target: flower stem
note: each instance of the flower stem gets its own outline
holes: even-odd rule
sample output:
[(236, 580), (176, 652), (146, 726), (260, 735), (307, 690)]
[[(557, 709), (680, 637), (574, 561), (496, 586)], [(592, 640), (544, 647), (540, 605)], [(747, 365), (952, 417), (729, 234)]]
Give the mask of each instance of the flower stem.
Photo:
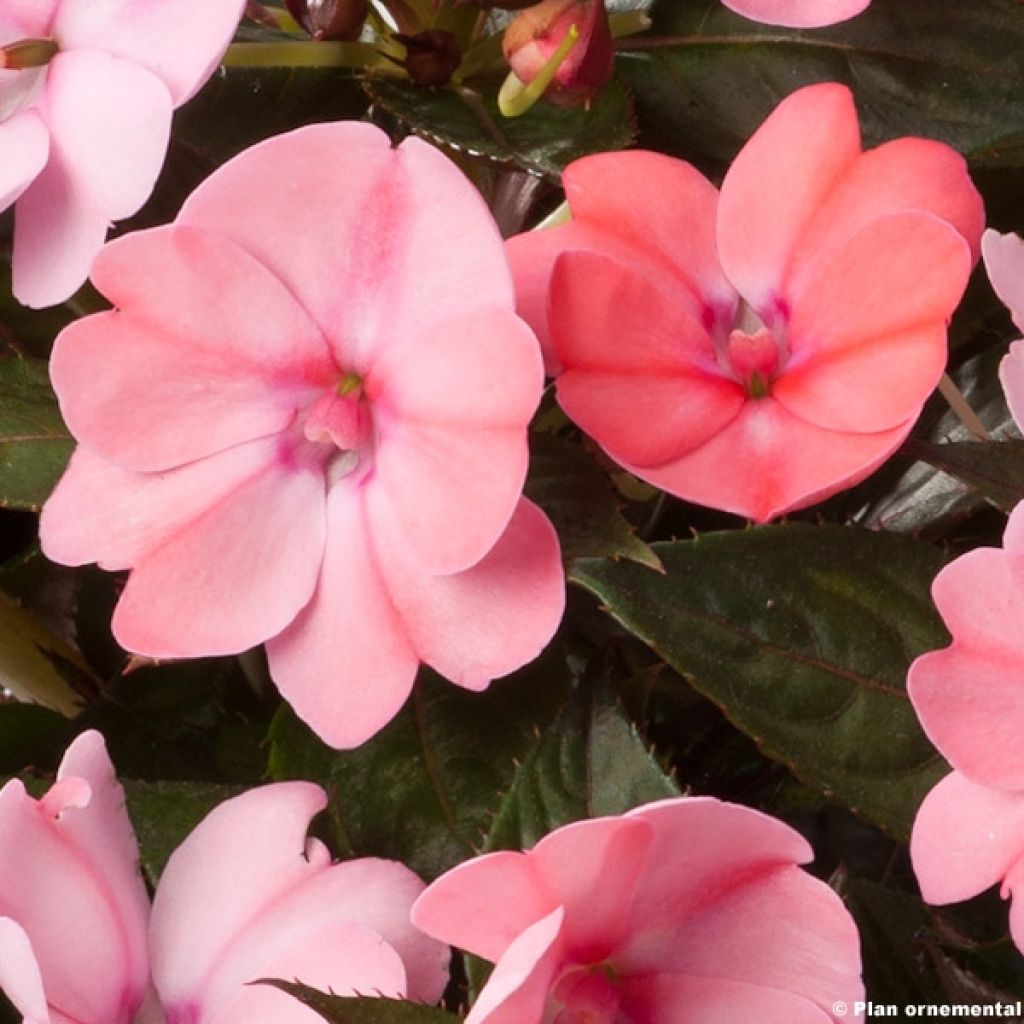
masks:
[(947, 374), (944, 374), (939, 384), (939, 390), (951, 408), (971, 435), (977, 440), (982, 441), (990, 440), (990, 436), (986, 428), (953, 381)]

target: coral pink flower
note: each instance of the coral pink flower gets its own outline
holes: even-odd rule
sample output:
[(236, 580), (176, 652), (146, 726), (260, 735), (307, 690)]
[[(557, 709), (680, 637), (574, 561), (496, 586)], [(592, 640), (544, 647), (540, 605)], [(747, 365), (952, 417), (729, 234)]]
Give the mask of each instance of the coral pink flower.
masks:
[(77, 321), (61, 334), (53, 352), (52, 375), (66, 421), (81, 445), (41, 517), (43, 551), (59, 562), (133, 569), (114, 615), (113, 632), (127, 649), (162, 659), (233, 653), (267, 641), (272, 676), (298, 713), (331, 745), (354, 747), (383, 726), (403, 704), (421, 661), (472, 690), (536, 657), (557, 627), (565, 596), (557, 539), (545, 516), (520, 497), (527, 463), (526, 426), (539, 399), (543, 376), (536, 340), (514, 313), (512, 284), (497, 230), (479, 196), (447, 157), (415, 138), (394, 149), (384, 134), (368, 124), (317, 125), (262, 143), (222, 167), (189, 199), (175, 224), (125, 237), (105, 247), (94, 264), (93, 282), (118, 308)]
[(837, 23), (852, 18), (866, 9), (871, 0), (722, 0), (725, 6), (749, 19), (773, 25), (800, 28), (817, 28)]
[(612, 1024), (623, 1019), (642, 1024), (729, 1024), (750, 1019), (772, 1024), (830, 1024), (833, 1003), (863, 999), (858, 938), (854, 923), (835, 893), (797, 867), (813, 857), (807, 843), (789, 827), (759, 812), (707, 798), (683, 798), (646, 805), (623, 816), (588, 820), (557, 829), (527, 853), (497, 852), (461, 864), (429, 886), (413, 907), (413, 922), (426, 932), (498, 964), (470, 1013), (465, 1024)]
[(522, 312), (546, 342), (562, 408), (613, 458), (640, 477), (680, 497), (763, 521), (820, 500), (866, 477), (901, 444), (942, 373), (946, 352), (946, 324), (962, 293), (981, 232), (984, 209), (959, 156), (940, 143), (904, 138), (862, 153), (853, 99), (842, 85), (824, 84), (800, 90), (784, 100), (743, 148), (718, 191), (689, 164), (643, 151), (595, 155), (570, 165), (563, 180), (573, 219), (566, 225), (516, 236), (509, 244)]
[(4, 0), (0, 14), (0, 46), (36, 41), (29, 68), (0, 70), (0, 211), (17, 201), (13, 262), (14, 293), (23, 303), (39, 307), (63, 301), (85, 281), (93, 257), (102, 245), (110, 222), (134, 214), (151, 193), (166, 152), (173, 109), (189, 99), (214, 70), (242, 15), (243, 0)]
[(29, 798), (18, 780), (0, 790), (0, 985), (28, 1024), (130, 1024), (136, 1019), (159, 1024), (314, 1024), (322, 1018), (278, 989), (248, 984), (264, 978), (296, 979), (343, 994), (390, 994), (430, 1003), (439, 1000), (447, 979), (448, 949), (415, 931), (408, 922), (409, 906), (423, 888), (422, 881), (400, 864), (371, 858), (334, 864), (319, 841), (305, 839), (309, 821), (326, 804), (322, 790), (308, 783), (284, 783), (255, 789), (218, 806), (170, 858), (158, 887), (147, 934), (148, 901), (137, 865), (137, 848), (120, 789), (99, 733), (87, 732), (67, 750), (56, 783), (40, 802)]

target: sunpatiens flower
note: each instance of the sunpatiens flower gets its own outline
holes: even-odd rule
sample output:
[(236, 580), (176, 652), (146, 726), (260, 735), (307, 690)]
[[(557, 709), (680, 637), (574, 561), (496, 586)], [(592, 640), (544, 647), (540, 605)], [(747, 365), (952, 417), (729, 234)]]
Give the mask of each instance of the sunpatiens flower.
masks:
[(132, 569), (114, 617), (114, 634), (127, 649), (160, 659), (234, 653), (267, 641), (271, 674), (296, 711), (330, 744), (356, 746), (388, 722), (408, 696), (420, 661), (473, 690), (533, 659), (551, 637), (562, 613), (564, 586), (556, 535), (544, 515), (520, 497), (527, 464), (526, 426), (540, 398), (543, 371), (535, 337), (513, 313), (513, 290), (498, 232), (479, 196), (447, 157), (413, 137), (394, 150), (385, 134), (364, 123), (317, 125), (262, 143), (219, 169), (187, 202), (176, 224), (125, 237), (105, 247), (94, 264), (93, 282), (118, 308), (74, 322), (57, 340), (51, 372), (66, 421), (81, 445), (42, 515), (41, 536), (45, 553), (59, 562)]
[(788, 1024), (830, 1024), (833, 1004), (863, 999), (856, 926), (834, 892), (796, 866), (813, 858), (808, 844), (789, 827), (759, 812), (707, 798), (686, 798), (650, 804), (622, 816), (585, 821), (557, 829), (528, 853), (496, 852), (459, 865), (432, 884), (413, 906), (413, 921), (427, 933), (498, 963), (465, 1024), (609, 1024), (627, 1020), (636, 1024), (735, 1024), (739, 1021), (784, 1021)]
[[(954, 639), (950, 647), (920, 656), (911, 667), (908, 679), (909, 694), (926, 733), (955, 769), (926, 796), (915, 821), (911, 843), (912, 862), (925, 900), (941, 905), (967, 899), (1001, 881), (1003, 897), (1013, 897), (1009, 923), (1015, 944), (1024, 952), (1024, 903), (1017, 898), (1024, 884), (1024, 755), (1019, 738), (1024, 727), (1024, 646), (1020, 628), (1024, 618), (1024, 503), (1010, 514), (1002, 549), (980, 548), (959, 557), (937, 575), (932, 591), (934, 601)], [(1010, 309), (1016, 326), (1024, 330), (1024, 246), (1016, 236), (987, 231), (983, 239), (984, 260), (994, 289)], [(1016, 341), (1000, 365), (1000, 378), (1017, 425), (1024, 425), (1024, 342)]]
[(5, 0), (0, 7), (0, 135), (0, 211), (17, 201), (13, 262), (14, 294), (26, 305), (44, 306), (65, 300), (86, 280), (92, 259), (101, 246), (111, 221), (134, 214), (149, 196), (163, 162), (170, 131), (172, 110), (190, 98), (214, 70), (238, 23), (246, 3), (241, 0)]
[(169, 860), (158, 886), (147, 934), (148, 901), (137, 863), (138, 852), (120, 788), (99, 733), (89, 732), (79, 736), (64, 755), (57, 782), (41, 800), (31, 799), (17, 779), (0, 790), (0, 985), (28, 1024), (242, 1024), (316, 1024), (321, 1017), (278, 989), (249, 983), (270, 978), (300, 981), (338, 994), (393, 995), (433, 1004), (440, 998), (447, 979), (448, 949), (415, 931), (408, 923), (409, 906), (424, 886), (404, 865), (368, 858), (335, 864), (320, 842), (305, 837), (310, 820), (326, 804), (323, 792), (312, 784), (297, 782), (265, 786), (225, 802), (208, 815)]
[(629, 471), (680, 497), (763, 521), (820, 500), (867, 477), (903, 441), (941, 375), (946, 359), (946, 325), (963, 291), (982, 230), (983, 208), (960, 157), (943, 144), (904, 138), (862, 153), (853, 98), (843, 86), (826, 84), (805, 88), (786, 98), (743, 148), (718, 191), (689, 164), (643, 151), (595, 155), (569, 165), (563, 180), (573, 219), (562, 226), (523, 234), (509, 241), (521, 311), (547, 343), (549, 368), (558, 372), (558, 399), (568, 415)]
[(941, 904), (964, 900), (1001, 881), (1004, 896), (1014, 896), (1009, 922), (1015, 943), (1024, 952), (1024, 904), (1018, 897), (1024, 882), (1024, 750), (1019, 740), (1024, 724), (1024, 646), (1019, 625), (1024, 621), (1024, 504), (1011, 513), (1002, 549), (978, 548), (958, 558), (939, 573), (932, 588), (933, 599), (954, 639), (950, 647), (920, 656), (911, 666), (907, 688), (927, 735), (956, 770), (935, 785), (922, 804), (914, 824), (911, 843), (913, 865), (926, 902)]
[(725, 6), (749, 19), (773, 25), (801, 28), (816, 28), (834, 24), (856, 16), (868, 7), (870, 0), (722, 0)]

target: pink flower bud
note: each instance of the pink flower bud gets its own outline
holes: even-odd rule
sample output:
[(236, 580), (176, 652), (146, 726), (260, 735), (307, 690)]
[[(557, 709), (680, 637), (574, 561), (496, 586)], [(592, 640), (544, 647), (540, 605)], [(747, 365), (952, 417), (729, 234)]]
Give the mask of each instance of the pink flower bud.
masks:
[[(612, 76), (614, 52), (607, 13), (602, 0), (543, 0), (543, 2), (520, 13), (507, 28), (503, 42), (504, 54), (515, 76), (523, 84), (528, 86), (546, 72), (552, 76), (545, 92), (551, 101), (566, 105), (590, 101)], [(554, 70), (550, 66), (553, 60), (558, 62)]]

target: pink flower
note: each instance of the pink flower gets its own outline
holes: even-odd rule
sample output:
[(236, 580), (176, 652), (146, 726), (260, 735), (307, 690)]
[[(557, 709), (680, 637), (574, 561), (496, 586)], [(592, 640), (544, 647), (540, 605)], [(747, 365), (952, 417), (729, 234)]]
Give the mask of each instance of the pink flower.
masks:
[(466, 1024), (607, 1024), (625, 1019), (638, 1024), (732, 1024), (746, 1020), (791, 1024), (830, 1024), (833, 1002), (862, 1000), (858, 938), (854, 923), (834, 891), (796, 867), (813, 856), (806, 842), (790, 828), (759, 812), (705, 797), (655, 802), (624, 815), (579, 822), (554, 831), (528, 853), (496, 852), (461, 864), (429, 886), (413, 907), (413, 922), (424, 931), (498, 964), (467, 1018)]
[(749, 19), (773, 25), (800, 28), (814, 28), (826, 26), (847, 20), (859, 14), (868, 7), (870, 0), (722, 0), (725, 6)]
[(159, 883), (147, 932), (148, 901), (137, 865), (137, 848), (120, 789), (99, 733), (86, 732), (68, 748), (55, 785), (39, 802), (27, 796), (20, 781), (9, 782), (0, 793), (0, 985), (29, 1024), (131, 1024), (135, 1019), (157, 1024), (314, 1024), (322, 1018), (280, 990), (248, 983), (265, 978), (295, 979), (342, 994), (390, 994), (430, 1003), (439, 1000), (447, 979), (448, 949), (416, 932), (408, 922), (409, 907), (424, 884), (401, 864), (369, 858), (332, 865), (323, 844), (305, 837), (310, 820), (326, 804), (322, 790), (308, 783), (284, 783), (253, 790), (217, 806), (172, 856)]
[(939, 573), (932, 586), (933, 599), (954, 639), (950, 647), (920, 656), (911, 666), (908, 681), (909, 694), (926, 733), (955, 770), (931, 789), (914, 822), (910, 851), (923, 897), (930, 903), (943, 904), (967, 899), (1002, 880), (1003, 897), (1014, 896), (1009, 922), (1015, 943), (1024, 952), (1024, 904), (1016, 897), (1024, 884), (1024, 750), (1019, 739), (1024, 725), (1024, 646), (1019, 625), (1024, 619), (1024, 504), (1011, 513), (1002, 549), (978, 548), (958, 558)]
[[(941, 905), (967, 899), (1001, 881), (1003, 898), (1012, 897), (1010, 928), (1015, 944), (1024, 952), (1024, 904), (1016, 897), (1024, 888), (1024, 756), (1019, 739), (1024, 726), (1024, 647), (1019, 626), (1024, 619), (1024, 507), (1022, 503), (1010, 514), (1002, 549), (980, 548), (959, 557), (939, 573), (932, 588), (933, 599), (954, 639), (950, 647), (920, 656), (909, 669), (908, 690), (925, 732), (955, 769), (928, 793), (915, 820), (910, 847), (913, 865), (925, 900)], [(982, 245), (987, 270), (997, 295), (1009, 306), (1017, 327), (1024, 330), (1024, 246), (1016, 236), (989, 231), (984, 234)], [(1024, 424), (1024, 342), (1016, 341), (1000, 365), (999, 375), (1015, 420)]]
[(947, 322), (962, 293), (982, 228), (983, 208), (960, 157), (943, 144), (904, 138), (862, 153), (852, 96), (842, 85), (824, 84), (800, 90), (785, 99), (739, 153), (719, 192), (691, 166), (658, 154), (641, 151), (595, 155), (570, 165), (563, 179), (573, 219), (560, 227), (519, 235), (508, 242), (522, 313), (541, 335), (565, 412), (626, 469), (676, 496), (763, 521), (816, 502), (866, 477), (903, 441), (944, 369)]
[(404, 703), (422, 661), (465, 688), (478, 689), (536, 656), (556, 629), (565, 599), (557, 538), (544, 515), (520, 497), (527, 464), (526, 426), (539, 399), (543, 376), (535, 338), (513, 312), (512, 284), (497, 231), (480, 197), (448, 159), (416, 138), (395, 149), (383, 133), (368, 124), (315, 125), (258, 145), (221, 168), (189, 199), (175, 224), (125, 237), (105, 247), (94, 264), (93, 282), (118, 308), (77, 321), (61, 334), (53, 351), (52, 376), (66, 421), (80, 443), (68, 471), (42, 512), (41, 537), (46, 555), (62, 563), (133, 569), (113, 618), (114, 635), (130, 650), (161, 659), (235, 653), (266, 641), (272, 674), (287, 701), (328, 743), (341, 747), (358, 745), (387, 723)]
[(243, 0), (4, 0), (0, 14), (0, 47), (34, 40), (28, 68), (0, 70), (0, 211), (17, 201), (13, 262), (14, 294), (25, 304), (38, 307), (64, 301), (86, 280), (92, 259), (103, 243), (110, 222), (136, 213), (152, 191), (166, 151), (173, 109), (189, 99), (214, 70), (242, 15)]

